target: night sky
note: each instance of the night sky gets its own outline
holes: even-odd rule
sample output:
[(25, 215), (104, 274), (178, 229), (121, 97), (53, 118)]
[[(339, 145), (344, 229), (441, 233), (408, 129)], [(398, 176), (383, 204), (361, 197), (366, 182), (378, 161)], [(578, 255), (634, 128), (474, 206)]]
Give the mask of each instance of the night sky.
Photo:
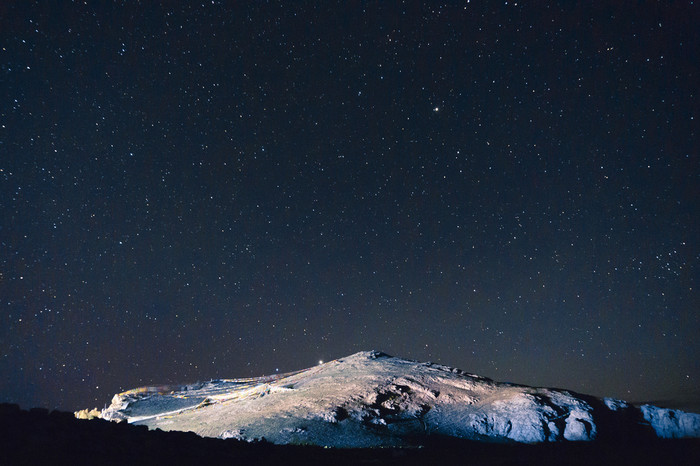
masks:
[(114, 393), (139, 386), (253, 376), (300, 369), (362, 350), (376, 349), (401, 357), (442, 363), (499, 380), (700, 409), (700, 162), (699, 158), (700, 6), (696, 2), (530, 2), (465, 0), (457, 2), (203, 2), (1, 2), (0, 12), (0, 401), (68, 410), (107, 405)]

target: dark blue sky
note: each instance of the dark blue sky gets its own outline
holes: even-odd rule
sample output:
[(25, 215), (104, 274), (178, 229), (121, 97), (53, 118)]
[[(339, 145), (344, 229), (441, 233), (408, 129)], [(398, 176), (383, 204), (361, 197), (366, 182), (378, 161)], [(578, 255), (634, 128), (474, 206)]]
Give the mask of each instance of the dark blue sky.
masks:
[(524, 2), (319, 2), (210, 2), (187, 5), (5, 1), (0, 13), (0, 401), (70, 410), (106, 404), (114, 393), (139, 386), (260, 375), (302, 368), (361, 350), (376, 349), (398, 356), (444, 363), (499, 380), (566, 388), (590, 394), (700, 407), (699, 190), (699, 6), (686, 2), (552, 2), (548, 8)]

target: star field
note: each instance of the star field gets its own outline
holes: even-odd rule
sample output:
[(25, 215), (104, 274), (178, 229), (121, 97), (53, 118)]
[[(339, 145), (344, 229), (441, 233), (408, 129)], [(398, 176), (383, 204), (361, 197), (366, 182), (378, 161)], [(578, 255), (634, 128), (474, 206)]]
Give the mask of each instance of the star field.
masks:
[(545, 7), (525, 2), (280, 2), (157, 4), (26, 1), (0, 8), (0, 401), (71, 410), (106, 404), (114, 393), (138, 386), (257, 375), (299, 369), (361, 350), (377, 349), (402, 357), (440, 362), (499, 380), (560, 388), (636, 401), (659, 401), (697, 409), (700, 405), (699, 186), (698, 152), (700, 15), (694, 2), (553, 2)]

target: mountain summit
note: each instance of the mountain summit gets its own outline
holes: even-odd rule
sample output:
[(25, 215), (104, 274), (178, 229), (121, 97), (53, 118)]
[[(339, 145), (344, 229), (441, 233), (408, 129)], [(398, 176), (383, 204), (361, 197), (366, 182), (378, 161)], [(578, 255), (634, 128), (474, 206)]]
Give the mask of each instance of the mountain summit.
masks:
[(362, 447), (420, 445), (429, 435), (445, 436), (492, 442), (515, 442), (530, 443), (611, 439), (700, 437), (700, 415), (646, 405), (635, 407), (623, 401), (577, 394), (569, 391), (502, 383), (445, 366), (401, 359), (377, 351), (366, 351), (295, 372), (251, 379), (224, 379), (189, 385), (138, 388), (115, 395), (110, 406), (99, 414), (105, 419), (145, 425), (152, 429), (191, 431), (206, 437), (233, 438), (249, 440), (264, 439), (279, 444), (306, 444), (340, 447)]

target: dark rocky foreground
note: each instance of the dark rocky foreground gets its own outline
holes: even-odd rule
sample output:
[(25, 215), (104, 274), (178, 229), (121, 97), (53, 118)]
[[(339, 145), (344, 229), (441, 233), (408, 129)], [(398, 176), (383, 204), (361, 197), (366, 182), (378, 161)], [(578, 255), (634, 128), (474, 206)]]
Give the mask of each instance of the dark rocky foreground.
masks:
[(318, 464), (347, 465), (378, 464), (401, 465), (422, 464), (511, 465), (598, 465), (602, 464), (673, 465), (700, 465), (700, 440), (621, 439), (614, 441), (533, 445), (511, 444), (490, 444), (443, 438), (421, 439), (421, 448), (347, 449), (332, 449), (308, 446), (280, 446), (265, 442), (247, 443), (231, 439), (227, 440), (203, 438), (191, 433), (150, 431), (145, 427), (94, 419), (89, 421), (74, 419), (74, 414), (37, 408), (27, 411), (21, 410), (16, 405), (0, 404), (0, 465), (69, 464), (90, 464), (113, 465), (132, 464), (167, 465), (190, 464), (281, 464), (288, 465), (297, 464), (314, 465)]

